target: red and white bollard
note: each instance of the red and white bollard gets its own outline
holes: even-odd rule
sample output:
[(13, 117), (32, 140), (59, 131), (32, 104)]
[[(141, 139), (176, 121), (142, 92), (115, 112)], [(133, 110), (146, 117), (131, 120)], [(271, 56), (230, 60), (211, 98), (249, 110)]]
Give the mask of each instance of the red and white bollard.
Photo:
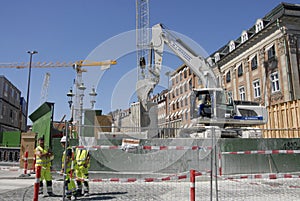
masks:
[(219, 168), (219, 176), (222, 176), (222, 161), (221, 156), (222, 158), (221, 153), (218, 154)]
[(36, 178), (35, 176), (36, 181), (35, 179), (34, 190), (33, 201), (38, 201), (39, 187), (40, 184), (41, 170), (42, 167), (41, 166), (37, 166), (36, 169)]
[(26, 175), (27, 174), (28, 164), (28, 151), (25, 151), (24, 156), (23, 160), (24, 158), (24, 174)]
[(195, 201), (195, 170), (190, 170), (190, 201)]
[(34, 154), (32, 168), (31, 167), (32, 171), (32, 172), (30, 173), (35, 174), (35, 169), (36, 159), (36, 155)]

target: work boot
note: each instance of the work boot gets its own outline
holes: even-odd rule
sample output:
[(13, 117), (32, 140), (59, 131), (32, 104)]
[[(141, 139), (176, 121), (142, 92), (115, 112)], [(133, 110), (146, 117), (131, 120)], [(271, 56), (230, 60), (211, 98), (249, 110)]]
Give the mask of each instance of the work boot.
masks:
[(84, 195), (84, 197), (89, 197), (90, 194), (87, 192), (85, 192)]
[(82, 191), (82, 189), (77, 189), (76, 192), (76, 196), (78, 197), (83, 196)]
[(54, 193), (52, 192), (48, 192), (48, 196), (50, 197), (54, 197)]
[(77, 200), (75, 196), (73, 195), (72, 195), (70, 200)]

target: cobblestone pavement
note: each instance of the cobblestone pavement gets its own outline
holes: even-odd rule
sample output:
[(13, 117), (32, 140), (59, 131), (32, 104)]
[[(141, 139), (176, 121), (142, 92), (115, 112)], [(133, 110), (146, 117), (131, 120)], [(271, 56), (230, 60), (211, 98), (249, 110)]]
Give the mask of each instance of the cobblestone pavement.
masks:
[[(147, 183), (143, 182), (125, 183), (103, 182), (98, 183), (92, 182), (90, 184), (90, 197), (81, 197), (77, 200), (101, 200), (124, 201), (160, 201), (164, 200), (168, 201), (179, 200), (190, 200), (190, 182), (153, 182)], [(299, 179), (281, 179), (269, 181), (262, 180), (248, 181), (218, 181), (218, 200), (231, 201), (295, 201), (300, 200), (300, 196)], [(0, 200), (4, 201), (19, 200), (29, 201), (33, 200), (33, 185), (27, 182), (31, 181), (26, 179), (27, 183), (26, 186), (5, 192), (0, 194)], [(211, 193), (210, 188), (210, 182), (206, 181), (199, 181), (196, 185), (196, 200), (211, 200), (209, 196), (213, 195), (213, 201), (216, 195), (215, 188)], [(53, 181), (54, 192), (58, 197), (47, 197), (39, 196), (39, 200), (50, 201), (62, 200), (62, 195), (63, 181)], [(15, 180), (16, 185), (25, 185), (19, 183), (20, 179)], [(213, 189), (215, 185), (213, 182)]]
[[(300, 200), (300, 178), (273, 179), (244, 179), (226, 180), (218, 179), (217, 184), (218, 191), (216, 192), (216, 183), (212, 182), (213, 191), (211, 191), (211, 184), (209, 180), (197, 177), (196, 188), (196, 200), (207, 201), (216, 199), (216, 193), (220, 201), (295, 201)], [(90, 182), (90, 197), (81, 197), (77, 200), (84, 200), (133, 201), (172, 201), (177, 200), (181, 201), (190, 200), (190, 182), (187, 180), (181, 180), (179, 181), (157, 182), (126, 182), (122, 183), (118, 182)], [(0, 200), (3, 201), (23, 201), (33, 201), (33, 185), (35, 181), (34, 175), (26, 177), (19, 177), (20, 173), (19, 171), (0, 170)], [(53, 190), (57, 197), (47, 197), (39, 196), (39, 200), (50, 201), (62, 200), (63, 184), (60, 177), (56, 177), (53, 183)], [(97, 175), (92, 175), (97, 179)]]

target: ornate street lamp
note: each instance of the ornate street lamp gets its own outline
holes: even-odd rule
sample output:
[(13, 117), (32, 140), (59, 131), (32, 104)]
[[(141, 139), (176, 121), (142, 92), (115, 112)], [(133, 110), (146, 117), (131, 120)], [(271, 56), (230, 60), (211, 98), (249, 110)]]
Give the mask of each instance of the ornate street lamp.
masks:
[(83, 121), (82, 123), (83, 117), (83, 104), (84, 92), (86, 88), (84, 85), (84, 83), (81, 83), (78, 87), (80, 99), (79, 105), (80, 103), (80, 108), (79, 123), (79, 135), (80, 137), (82, 133), (82, 129)]
[(73, 121), (73, 96), (75, 96), (75, 95), (72, 90), (72, 87), (67, 94), (67, 96), (69, 99), (69, 101), (68, 102), (71, 113), (71, 117), (69, 121), (70, 122), (72, 123)]
[(94, 87), (92, 87), (92, 89), (90, 93), (89, 94), (91, 97), (91, 101), (90, 99), (91, 105), (91, 109), (94, 109), (94, 106), (96, 102), (95, 97), (96, 99), (97, 94)]

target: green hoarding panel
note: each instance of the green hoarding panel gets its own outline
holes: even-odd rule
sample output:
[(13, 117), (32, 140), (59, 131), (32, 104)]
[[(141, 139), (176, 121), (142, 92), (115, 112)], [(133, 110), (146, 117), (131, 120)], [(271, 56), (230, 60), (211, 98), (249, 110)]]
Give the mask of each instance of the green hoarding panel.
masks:
[(37, 133), (37, 138), (44, 136), (45, 140), (45, 145), (46, 147), (51, 148), (51, 132), (52, 120), (54, 104), (46, 102), (46, 103), (43, 104), (28, 117), (33, 121), (32, 131), (36, 133)]
[(43, 116), (47, 113), (51, 111), (53, 111), (54, 103), (44, 102), (46, 103), (44, 103), (37, 109), (31, 114), (30, 113), (29, 117), (32, 122), (34, 122), (42, 116)]
[(20, 147), (20, 140), (21, 132), (19, 131), (5, 131), (4, 133), (3, 131), (2, 146), (9, 147)]

